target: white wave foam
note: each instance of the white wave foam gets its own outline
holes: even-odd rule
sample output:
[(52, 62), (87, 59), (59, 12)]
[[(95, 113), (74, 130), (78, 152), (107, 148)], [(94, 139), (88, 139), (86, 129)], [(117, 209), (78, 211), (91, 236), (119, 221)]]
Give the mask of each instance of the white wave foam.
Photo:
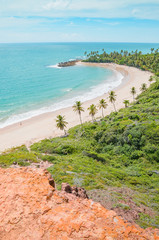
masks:
[(62, 89), (62, 92), (70, 92), (74, 89), (71, 88), (67, 88), (69, 89)]
[(61, 69), (62, 68), (57, 65), (59, 64), (54, 64), (56, 65), (50, 65), (46, 67), (49, 68), (57, 68)]
[[(53, 104), (51, 106), (45, 107), (39, 108), (41, 109), (31, 111), (24, 113), (11, 116), (4, 122), (2, 123), (0, 123), (0, 128), (3, 128), (10, 125), (26, 120), (44, 113), (51, 112), (62, 109), (68, 107), (72, 106), (75, 102), (79, 100), (83, 102), (89, 100), (94, 99), (92, 98), (98, 97), (106, 93), (120, 85), (124, 76), (120, 73), (116, 71), (114, 71), (115, 73), (113, 76), (108, 79), (107, 80), (107, 81), (96, 86), (92, 86), (89, 90), (89, 92), (82, 93), (77, 96), (67, 99), (61, 101)], [(65, 90), (69, 92), (73, 90), (71, 89), (67, 89)]]
[(9, 111), (8, 110), (0, 110), (0, 113), (4, 113)]

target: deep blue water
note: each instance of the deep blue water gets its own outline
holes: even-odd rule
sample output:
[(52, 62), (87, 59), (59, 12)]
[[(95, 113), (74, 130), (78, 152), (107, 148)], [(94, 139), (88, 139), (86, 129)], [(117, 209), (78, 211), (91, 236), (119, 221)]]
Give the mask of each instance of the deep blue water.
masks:
[(81, 66), (77, 66), (66, 68), (57, 68), (56, 64), (63, 61), (67, 61), (71, 59), (82, 58), (84, 57), (84, 52), (96, 51), (100, 51), (104, 48), (107, 52), (124, 50), (133, 51), (137, 49), (145, 53), (150, 52), (151, 47), (158, 48), (159, 44), (135, 43), (30, 43), (26, 44), (0, 44), (0, 127), (2, 127), (39, 114), (45, 112), (51, 111), (68, 106), (70, 106), (78, 99), (82, 101), (93, 98), (102, 94), (112, 88), (120, 84), (120, 76), (115, 76), (113, 72), (109, 70), (101, 68)]

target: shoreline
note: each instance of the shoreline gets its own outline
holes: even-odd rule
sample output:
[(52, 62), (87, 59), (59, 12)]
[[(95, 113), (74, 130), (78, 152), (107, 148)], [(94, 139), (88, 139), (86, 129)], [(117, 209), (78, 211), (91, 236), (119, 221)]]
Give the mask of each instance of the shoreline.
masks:
[[(46, 103), (42, 106), (40, 106), (37, 108), (28, 110), (28, 112), (26, 108), (26, 111), (20, 113), (16, 113), (11, 116), (8, 116), (5, 122), (1, 122), (0, 125), (0, 129), (2, 129), (18, 123), (23, 122), (32, 118), (43, 114), (52, 112), (69, 107), (72, 107), (76, 100), (77, 101), (85, 102), (100, 96), (109, 91), (120, 85), (124, 76), (117, 71), (112, 70), (104, 68), (107, 70), (111, 72), (111, 76), (107, 76), (106, 72), (103, 76), (105, 78), (103, 79), (99, 82), (90, 84), (92, 85), (87, 89), (77, 91), (72, 89), (73, 88), (68, 88), (66, 92), (70, 92), (68, 96), (62, 96), (57, 99), (56, 98), (48, 103), (50, 104)], [(80, 70), (81, 68), (81, 74), (85, 65), (83, 64), (79, 64), (75, 63)], [(90, 67), (86, 66), (86, 67), (90, 69)], [(98, 68), (94, 66), (93, 66), (93, 68)]]
[[(22, 123), (16, 123), (5, 127), (0, 129), (0, 153), (10, 148), (20, 146), (24, 144), (27, 146), (46, 138), (51, 138), (63, 135), (63, 132), (56, 128), (56, 124), (55, 119), (58, 114), (65, 115), (65, 118), (68, 123), (67, 129), (80, 124), (78, 114), (74, 113), (71, 106), (51, 112), (44, 113), (26, 120), (22, 121)], [(123, 100), (127, 99), (132, 103), (132, 96), (130, 92), (131, 87), (135, 87), (137, 91), (137, 96), (140, 92), (139, 90), (142, 83), (146, 83), (148, 87), (150, 84), (149, 79), (152, 73), (145, 71), (132, 67), (125, 66), (112, 63), (86, 63), (80, 62), (76, 64), (82, 64), (88, 66), (102, 67), (107, 68), (113, 71), (118, 72), (123, 75), (123, 78), (121, 84), (113, 89), (117, 95), (116, 106), (117, 110), (124, 107)], [(85, 111), (82, 115), (83, 122), (90, 121), (92, 120), (88, 113), (87, 108), (92, 104), (97, 104), (101, 98), (105, 98), (108, 105), (108, 107), (104, 110), (104, 114), (107, 115), (114, 111), (112, 104), (108, 100), (108, 92), (103, 95), (90, 100), (85, 101), (83, 104)], [(101, 117), (101, 111), (97, 111), (96, 118)]]

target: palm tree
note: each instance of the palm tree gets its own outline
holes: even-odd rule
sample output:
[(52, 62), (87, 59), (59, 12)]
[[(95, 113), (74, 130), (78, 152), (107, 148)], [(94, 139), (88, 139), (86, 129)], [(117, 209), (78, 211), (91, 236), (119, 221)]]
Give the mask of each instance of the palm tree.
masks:
[(147, 87), (145, 83), (144, 82), (141, 86), (140, 90), (143, 92), (147, 89)]
[(134, 97), (136, 93), (136, 91), (135, 87), (132, 87), (131, 89), (131, 93), (133, 96), (133, 102), (135, 98)]
[(104, 119), (103, 109), (106, 109), (107, 105), (106, 101), (103, 99), (102, 98), (99, 102), (99, 109), (102, 109), (102, 116)]
[(57, 126), (56, 124), (57, 128), (61, 129), (59, 130), (64, 130), (65, 135), (66, 135), (66, 131), (65, 128), (68, 123), (68, 122), (65, 121), (65, 116), (59, 115), (58, 115), (56, 120)]
[(129, 100), (124, 100), (123, 103), (125, 104), (125, 108), (127, 108), (129, 104)]
[(109, 100), (113, 105), (116, 113), (115, 100), (116, 102), (116, 96), (114, 91), (111, 91), (109, 94)]
[(82, 125), (81, 112), (84, 112), (84, 109), (83, 109), (81, 101), (76, 101), (76, 102), (73, 107), (73, 111), (77, 112), (79, 115), (81, 125)]
[(151, 48), (151, 55), (153, 53), (154, 49), (155, 48)]
[(149, 82), (152, 82), (153, 80), (153, 76), (151, 76), (149, 80)]
[(95, 121), (94, 117), (97, 112), (98, 111), (96, 106), (94, 104), (90, 105), (91, 106), (87, 109), (89, 110), (89, 115), (93, 116), (92, 117), (92, 121), (94, 122)]

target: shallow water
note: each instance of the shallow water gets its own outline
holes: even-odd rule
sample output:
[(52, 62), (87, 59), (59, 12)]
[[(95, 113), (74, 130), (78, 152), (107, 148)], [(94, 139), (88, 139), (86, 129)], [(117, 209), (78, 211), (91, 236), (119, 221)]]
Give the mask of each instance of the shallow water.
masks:
[(83, 58), (85, 51), (102, 51), (103, 47), (108, 52), (114, 51), (119, 51), (122, 49), (130, 51), (138, 49), (146, 53), (153, 47), (158, 49), (158, 44), (106, 43), (34, 43), (32, 44), (0, 44), (0, 116), (0, 127), (3, 127), (39, 114), (55, 110), (72, 105), (77, 100), (85, 101), (101, 95), (120, 84), (122, 77), (120, 74), (115, 74), (110, 70), (102, 68), (83, 66), (76, 66), (65, 68), (58, 68), (57, 63), (70, 60), (70, 59)]

